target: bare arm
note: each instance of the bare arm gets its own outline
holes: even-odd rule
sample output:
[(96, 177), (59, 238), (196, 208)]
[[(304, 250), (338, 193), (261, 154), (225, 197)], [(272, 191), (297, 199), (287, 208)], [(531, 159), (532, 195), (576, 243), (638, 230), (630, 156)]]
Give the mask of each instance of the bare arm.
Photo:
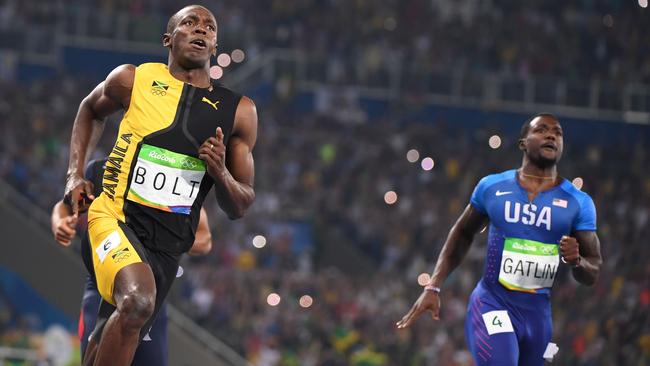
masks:
[(450, 231), (439, 256), (429, 284), (435, 287), (440, 288), (447, 277), (461, 262), (469, 249), (475, 235), (479, 230), (487, 224), (487, 217), (480, 213), (469, 203), (459, 218)]
[(210, 137), (202, 144), (199, 150), (199, 157), (208, 163), (208, 171), (215, 181), (215, 190), (217, 201), (224, 212), (232, 219), (236, 219), (242, 217), (255, 198), (255, 194), (253, 186), (254, 178), (254, 162), (252, 153), (257, 137), (257, 112), (254, 104), (248, 97), (242, 97), (237, 109), (232, 134), (228, 142), (227, 150), (223, 143), (223, 133), (219, 127), (215, 137)]
[(58, 243), (66, 247), (70, 245), (76, 233), (76, 229), (77, 217), (73, 215), (71, 208), (62, 201), (60, 201), (55, 204), (51, 214), (51, 229), (55, 239)]
[(189, 252), (190, 255), (205, 255), (209, 253), (212, 248), (212, 240), (211, 233), (208, 220), (207, 213), (204, 208), (201, 208), (198, 226), (195, 235), (195, 239), (192, 247)]
[(83, 172), (90, 150), (98, 140), (103, 128), (103, 119), (115, 111), (128, 108), (134, 79), (135, 65), (122, 65), (113, 70), (108, 76), (106, 80), (99, 84), (81, 103), (73, 125), (70, 147), (70, 155), (64, 199), (70, 203), (75, 214), (79, 211), (78, 203), (84, 194), (89, 200), (94, 199), (90, 183), (83, 179)]
[[(488, 218), (479, 212), (469, 203), (450, 231), (439, 256), (431, 279), (427, 287), (430, 286), (439, 289), (447, 277), (462, 261), (470, 247), (475, 235), (481, 228), (487, 224)], [(439, 320), (440, 299), (438, 291), (432, 291), (425, 289), (409, 311), (396, 325), (399, 329), (409, 327), (415, 319), (425, 311), (431, 311), (433, 319)]]
[[(579, 259), (575, 259), (575, 263), (578, 263), (572, 268), (572, 273), (575, 279), (582, 284), (590, 286), (594, 284), (598, 278), (602, 259), (600, 248), (600, 241), (595, 231), (578, 231), (573, 234), (578, 244), (578, 252)], [(568, 262), (573, 263), (572, 258), (565, 258)]]

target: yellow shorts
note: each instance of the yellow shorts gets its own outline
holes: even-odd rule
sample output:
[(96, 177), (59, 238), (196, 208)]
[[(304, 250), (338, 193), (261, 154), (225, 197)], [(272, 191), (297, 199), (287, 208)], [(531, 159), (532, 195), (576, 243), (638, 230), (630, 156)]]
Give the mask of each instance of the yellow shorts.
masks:
[(115, 306), (113, 295), (114, 280), (117, 274), (124, 267), (134, 263), (144, 262), (140, 256), (144, 257), (142, 244), (129, 228), (123, 223), (111, 217), (95, 217), (88, 224), (88, 233), (91, 249), (97, 285), (100, 294), (104, 300)]

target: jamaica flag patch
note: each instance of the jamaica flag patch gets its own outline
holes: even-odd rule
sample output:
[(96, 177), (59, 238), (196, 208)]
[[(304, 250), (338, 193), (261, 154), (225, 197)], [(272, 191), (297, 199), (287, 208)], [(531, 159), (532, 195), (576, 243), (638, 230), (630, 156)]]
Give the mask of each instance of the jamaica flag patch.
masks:
[(169, 85), (165, 83), (160, 81), (155, 80), (152, 82), (152, 86), (151, 90), (152, 94), (160, 96), (164, 96), (169, 87)]

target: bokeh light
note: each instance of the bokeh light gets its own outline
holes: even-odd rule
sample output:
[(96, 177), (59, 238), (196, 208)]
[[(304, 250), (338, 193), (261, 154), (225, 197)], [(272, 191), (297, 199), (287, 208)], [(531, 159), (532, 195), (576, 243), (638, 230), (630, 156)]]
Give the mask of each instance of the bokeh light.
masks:
[(411, 163), (414, 163), (418, 161), (420, 156), (418, 150), (414, 149), (410, 149), (407, 153), (406, 158), (407, 156), (407, 160)]
[(614, 21), (612, 15), (608, 14), (606, 14), (603, 18), (603, 25), (609, 28), (613, 27), (614, 23)]
[(394, 17), (389, 17), (384, 20), (384, 28), (389, 31), (392, 31), (396, 29), (397, 23)]
[(225, 53), (222, 53), (218, 55), (217, 60), (217, 64), (222, 67), (224, 68), (229, 66), (231, 62), (231, 56)]
[(210, 77), (213, 79), (220, 79), (223, 75), (223, 69), (219, 66), (215, 65), (210, 68)]
[(430, 279), (430, 275), (427, 273), (422, 273), (418, 276), (417, 280), (419, 285), (421, 286), (425, 286), (429, 283)]
[(502, 141), (499, 135), (494, 135), (490, 137), (488, 142), (490, 147), (493, 149), (497, 149), (501, 146), (502, 142)]
[(397, 202), (398, 197), (396, 192), (395, 192), (391, 190), (391, 191), (386, 192), (384, 196), (385, 203), (391, 205)]
[(584, 184), (584, 182), (583, 178), (579, 177), (575, 177), (572, 182), (575, 187), (580, 190), (581, 190)]
[(304, 308), (309, 308), (313, 303), (313, 299), (311, 296), (307, 295), (303, 295), (299, 300), (299, 305)]
[(267, 296), (267, 304), (271, 306), (277, 306), (281, 302), (281, 298), (279, 294), (275, 293), (272, 293)]
[(245, 52), (240, 49), (236, 49), (231, 52), (231, 58), (234, 63), (240, 63), (244, 61), (245, 57)]
[(266, 238), (262, 235), (256, 235), (253, 239), (252, 243), (255, 248), (263, 248), (267, 243), (267, 242)]
[(428, 171), (432, 170), (434, 166), (434, 161), (431, 157), (427, 157), (423, 159), (421, 163), (421, 166), (423, 170)]

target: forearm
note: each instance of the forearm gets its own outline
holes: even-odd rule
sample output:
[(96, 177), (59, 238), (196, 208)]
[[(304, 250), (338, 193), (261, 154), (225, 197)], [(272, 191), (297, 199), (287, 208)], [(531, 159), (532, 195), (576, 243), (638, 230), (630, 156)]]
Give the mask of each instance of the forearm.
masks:
[(602, 260), (598, 257), (581, 257), (578, 265), (573, 267), (572, 272), (575, 279), (582, 284), (589, 286), (594, 285), (599, 275), (600, 267)]
[(212, 246), (212, 239), (210, 234), (204, 235), (199, 235), (197, 232), (194, 243), (192, 247), (189, 251), (188, 254), (193, 256), (204, 255), (208, 254), (211, 250)]
[(103, 122), (94, 115), (87, 97), (80, 105), (77, 115), (74, 122), (73, 127), (70, 145), (70, 155), (67, 175), (77, 175), (82, 176), (87, 157), (89, 152), (97, 141), (103, 129)]
[(243, 217), (247, 209), (254, 202), (255, 194), (253, 187), (248, 184), (242, 183), (236, 180), (227, 169), (226, 169), (219, 181), (215, 182), (215, 191), (217, 200), (221, 208), (231, 219), (235, 219)]
[(445, 243), (439, 256), (429, 284), (435, 287), (440, 288), (450, 273), (457, 268), (464, 258), (468, 251), (473, 240), (473, 235), (464, 235), (457, 227), (453, 227)]

